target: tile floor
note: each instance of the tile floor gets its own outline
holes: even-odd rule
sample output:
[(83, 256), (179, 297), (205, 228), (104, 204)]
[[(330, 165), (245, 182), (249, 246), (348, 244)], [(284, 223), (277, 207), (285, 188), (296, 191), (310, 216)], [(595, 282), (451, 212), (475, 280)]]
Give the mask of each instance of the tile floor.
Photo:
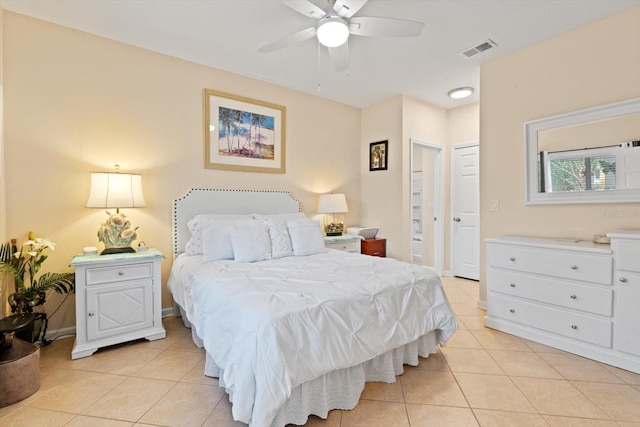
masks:
[[(477, 282), (444, 277), (445, 288), (460, 321), (460, 329), (445, 348), (421, 362), (418, 367), (408, 367), (394, 384), (368, 383), (357, 407), (351, 411), (332, 411), (327, 420), (312, 417), (306, 425), (335, 427), (378, 426), (386, 427), (467, 426), (561, 426), (573, 427), (640, 426), (640, 375), (635, 374), (483, 327), (484, 311), (475, 308), (478, 292)], [(170, 318), (164, 321), (167, 331), (167, 339), (151, 342), (136, 342), (98, 351), (92, 357), (71, 361), (70, 354), (74, 339), (60, 339), (41, 350), (42, 386), (36, 394), (18, 404), (0, 409), (0, 426), (85, 427), (164, 426), (242, 426), (231, 419), (230, 404), (215, 380), (203, 376), (204, 353), (192, 344), (189, 331), (182, 326), (180, 319)]]

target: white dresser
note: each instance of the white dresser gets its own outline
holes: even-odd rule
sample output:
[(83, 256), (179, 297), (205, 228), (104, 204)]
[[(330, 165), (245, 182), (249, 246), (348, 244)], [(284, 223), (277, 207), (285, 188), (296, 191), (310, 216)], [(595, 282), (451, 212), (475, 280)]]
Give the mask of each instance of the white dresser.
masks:
[(76, 255), (70, 265), (76, 269), (76, 340), (72, 352), (72, 360), (92, 355), (98, 348), (142, 338), (153, 340), (164, 338), (166, 333), (161, 320), (161, 275), (160, 262), (164, 257), (158, 250), (152, 249), (144, 252), (108, 255)]
[(487, 307), (486, 326), (629, 370), (640, 373), (640, 289), (640, 231), (622, 230), (610, 233), (611, 246), (582, 241), (511, 236), (487, 240)]

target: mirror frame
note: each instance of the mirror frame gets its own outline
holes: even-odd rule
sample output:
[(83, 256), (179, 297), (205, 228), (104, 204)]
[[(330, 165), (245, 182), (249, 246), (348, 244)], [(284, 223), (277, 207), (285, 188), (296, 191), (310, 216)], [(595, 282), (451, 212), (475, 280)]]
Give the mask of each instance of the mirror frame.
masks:
[(580, 204), (603, 203), (640, 203), (640, 189), (624, 189), (600, 191), (542, 193), (538, 192), (538, 167), (537, 162), (538, 132), (550, 129), (569, 126), (621, 116), (640, 112), (640, 98), (635, 98), (624, 101), (600, 106), (536, 120), (525, 122), (524, 126), (525, 158), (525, 201), (526, 205), (541, 204)]

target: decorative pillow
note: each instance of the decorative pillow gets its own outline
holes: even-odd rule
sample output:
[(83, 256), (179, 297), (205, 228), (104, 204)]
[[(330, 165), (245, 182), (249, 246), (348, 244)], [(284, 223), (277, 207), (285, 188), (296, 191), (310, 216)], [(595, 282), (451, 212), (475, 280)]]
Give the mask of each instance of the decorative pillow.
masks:
[(304, 214), (300, 212), (296, 213), (289, 213), (265, 215), (259, 214), (255, 214), (254, 216), (256, 220), (263, 220), (267, 225), (271, 243), (271, 257), (275, 259), (294, 255), (289, 232), (287, 226), (287, 221), (289, 220), (305, 218)]
[(188, 255), (196, 255), (203, 254), (202, 242), (203, 236), (202, 234), (203, 230), (219, 221), (224, 220), (233, 222), (233, 221), (241, 219), (245, 220), (252, 219), (254, 215), (248, 214), (200, 214), (195, 216), (189, 221), (187, 225), (192, 236), (185, 246), (185, 253)]
[(264, 222), (254, 220), (246, 224), (233, 226), (230, 230), (230, 237), (235, 261), (240, 262), (252, 262), (264, 260), (271, 258), (271, 244), (267, 226)]
[(294, 256), (306, 256), (325, 252), (325, 247), (319, 223), (313, 220), (304, 218), (290, 221), (287, 222), (287, 227), (290, 235)]

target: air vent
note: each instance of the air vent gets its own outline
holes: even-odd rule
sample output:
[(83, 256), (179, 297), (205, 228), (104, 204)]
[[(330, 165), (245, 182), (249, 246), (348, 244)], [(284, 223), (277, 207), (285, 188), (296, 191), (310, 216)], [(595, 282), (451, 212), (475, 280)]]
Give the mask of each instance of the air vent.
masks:
[(470, 58), (490, 49), (498, 45), (489, 38), (488, 40), (473, 47), (466, 49), (459, 53), (466, 58)]

